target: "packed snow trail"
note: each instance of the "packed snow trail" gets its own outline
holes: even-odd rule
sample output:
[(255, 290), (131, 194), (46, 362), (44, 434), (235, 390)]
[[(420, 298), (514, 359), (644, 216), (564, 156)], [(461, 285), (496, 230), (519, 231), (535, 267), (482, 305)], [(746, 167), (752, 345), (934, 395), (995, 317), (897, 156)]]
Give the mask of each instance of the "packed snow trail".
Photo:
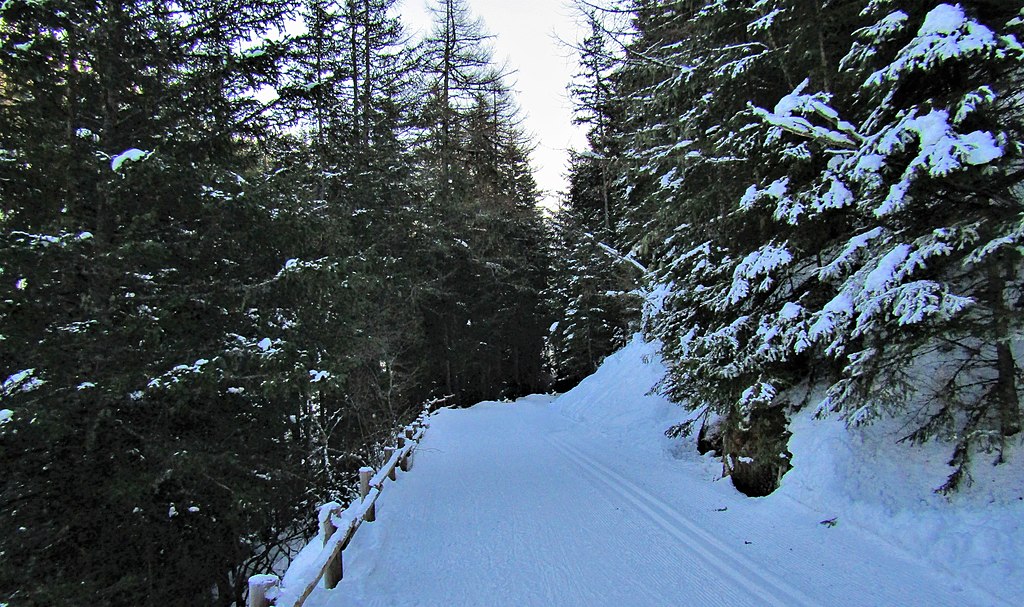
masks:
[(796, 502), (749, 499), (738, 494), (727, 481), (711, 482), (707, 461), (695, 457), (670, 458), (610, 434), (603, 435), (566, 416), (552, 397), (530, 397), (511, 404), (483, 403), (467, 410), (440, 410), (416, 455), (414, 470), (389, 487), (378, 504), (377, 522), (364, 526), (345, 553), (345, 578), (336, 590), (318, 589), (306, 604), (322, 607), (381, 606), (708, 606), (912, 605), (930, 606), (1001, 605), (1009, 603), (955, 578), (853, 525), (822, 526), (822, 514)]

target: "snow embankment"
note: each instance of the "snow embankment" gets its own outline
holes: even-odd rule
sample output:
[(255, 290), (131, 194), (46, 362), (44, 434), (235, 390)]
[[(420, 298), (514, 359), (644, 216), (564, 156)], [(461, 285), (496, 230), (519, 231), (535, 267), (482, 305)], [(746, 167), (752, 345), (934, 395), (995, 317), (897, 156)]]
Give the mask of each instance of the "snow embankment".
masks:
[[(943, 571), (971, 581), (998, 597), (1024, 597), (1024, 468), (1020, 461), (1022, 449), (1020, 442), (1007, 453), (1008, 463), (997, 466), (990, 465), (996, 455), (976, 457), (972, 484), (949, 498), (933, 492), (953, 470), (947, 464), (953, 449), (950, 443), (932, 442), (921, 446), (899, 441), (908, 431), (898, 420), (882, 420), (853, 430), (837, 419), (816, 419), (810, 406), (794, 414), (790, 426), (793, 469), (784, 476), (781, 488), (761, 501), (765, 507), (785, 508), (793, 500), (821, 513), (823, 519), (836, 519), (838, 524), (857, 526)], [(564, 415), (615, 443), (632, 445), (646, 453), (687, 460), (712, 475), (720, 469), (718, 461), (696, 455), (695, 437), (672, 441), (663, 432), (689, 415), (681, 407), (652, 392), (666, 372), (656, 343), (645, 343), (638, 335), (623, 349), (609, 357), (597, 372), (552, 403)]]
[(660, 355), (659, 342), (646, 342), (637, 334), (624, 348), (606, 358), (597, 371), (571, 390), (556, 399), (552, 405), (563, 415), (586, 426), (589, 431), (597, 433), (618, 443), (630, 444), (640, 449), (673, 450), (679, 443), (665, 436), (665, 431), (670, 427), (688, 418), (689, 413), (656, 392), (656, 388), (667, 372)]
[(1020, 464), (1020, 445), (1008, 452), (1008, 462), (998, 466), (991, 465), (995, 455), (978, 455), (972, 472), (973, 484), (948, 497), (934, 493), (934, 489), (942, 485), (953, 470), (947, 464), (954, 446), (940, 441), (917, 446), (901, 440), (909, 430), (898, 420), (880, 420), (863, 428), (849, 429), (837, 419), (815, 419), (810, 409), (796, 413), (790, 425), (793, 469), (783, 478), (782, 486), (770, 499), (790, 498), (866, 529), (946, 571), (967, 578), (998, 595), (1024, 597), (1024, 468)]

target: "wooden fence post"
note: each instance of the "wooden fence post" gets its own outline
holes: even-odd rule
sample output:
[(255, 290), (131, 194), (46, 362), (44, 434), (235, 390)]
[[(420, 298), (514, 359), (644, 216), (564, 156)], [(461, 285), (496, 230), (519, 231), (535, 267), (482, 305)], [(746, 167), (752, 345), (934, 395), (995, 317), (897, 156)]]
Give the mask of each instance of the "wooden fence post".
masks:
[(267, 595), (269, 591), (279, 585), (279, 578), (275, 575), (252, 575), (248, 581), (248, 592), (247, 607), (270, 607), (270, 601)]
[[(400, 434), (398, 437), (398, 444), (399, 450), (404, 449), (407, 443), (407, 440), (405, 436)], [(408, 470), (405, 456), (400, 457), (398, 462), (399, 466), (403, 472), (409, 471)]]
[[(348, 527), (344, 530), (345, 536), (336, 538), (342, 542), (335, 543), (332, 551), (333, 555), (322, 570), (318, 570), (317, 577), (303, 581), (299, 588), (302, 592), (301, 596), (285, 599), (301, 606), (322, 578), (325, 588), (334, 589), (343, 580), (343, 543), (347, 543), (358, 528), (360, 521), (350, 519), (339, 503), (332, 502), (319, 507), (319, 519), (321, 540), (325, 549), (331, 542), (333, 536), (342, 530), (335, 526), (334, 518), (339, 515)], [(388, 467), (387, 476), (393, 481), (397, 480), (397, 467), (408, 472), (412, 466), (411, 461), (416, 438), (430, 427), (430, 402), (412, 424), (403, 428), (398, 434), (398, 447), (390, 446), (384, 448)], [(281, 579), (274, 575), (254, 575), (249, 578), (246, 607), (271, 607), (272, 602), (280, 601), (284, 592)], [(373, 468), (363, 467), (359, 472), (361, 503), (348, 506), (353, 512), (363, 511), (362, 521), (371, 522), (375, 520), (375, 504), (366, 505), (366, 501), (372, 490), (376, 489), (375, 499), (383, 489), (383, 481), (376, 487), (369, 486), (374, 476)], [(391, 467), (392, 459), (398, 452), (405, 452)]]
[[(366, 499), (369, 493), (370, 487), (370, 480), (374, 472), (373, 468), (367, 467), (362, 467), (359, 472), (360, 493), (362, 501)], [(375, 504), (372, 504), (365, 512), (363, 520), (367, 522), (371, 522), (375, 521)]]
[[(396, 449), (395, 447), (385, 447), (384, 451), (386, 456), (386, 461), (389, 462)], [(393, 481), (397, 480), (397, 476), (396, 467), (391, 467), (388, 473), (388, 477)]]
[[(326, 589), (334, 589), (343, 578), (343, 568), (342, 551), (338, 551), (337, 555), (331, 560), (326, 569), (323, 577)], [(338, 531), (333, 522), (332, 518), (337, 504), (329, 504), (321, 507), (320, 520), (320, 530), (323, 543), (326, 546), (329, 540), (334, 533)]]
[[(410, 444), (414, 435), (414, 432), (412, 426), (406, 426), (404, 430), (404, 437), (400, 437), (400, 439), (404, 445)], [(405, 454), (401, 461), (401, 468), (403, 472), (408, 472), (411, 468), (411, 451)]]

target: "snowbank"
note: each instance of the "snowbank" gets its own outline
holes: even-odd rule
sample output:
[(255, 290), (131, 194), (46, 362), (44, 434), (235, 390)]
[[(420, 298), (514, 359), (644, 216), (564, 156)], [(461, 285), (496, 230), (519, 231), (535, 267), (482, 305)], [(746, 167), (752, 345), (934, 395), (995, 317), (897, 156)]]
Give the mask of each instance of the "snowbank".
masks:
[(641, 335), (637, 333), (625, 347), (607, 358), (596, 372), (585, 379), (577, 386), (554, 401), (553, 406), (566, 417), (586, 425), (590, 431), (601, 434), (618, 442), (634, 444), (639, 448), (652, 445), (665, 449), (673, 448), (678, 441), (670, 441), (664, 434), (667, 429), (688, 417), (688, 412), (653, 391), (667, 372), (660, 356), (660, 342), (645, 342)]
[[(784, 477), (780, 490), (759, 500), (764, 508), (785, 510), (791, 499), (820, 512), (823, 520), (836, 518), (839, 524), (861, 527), (912, 556), (975, 583), (997, 597), (1024, 597), (1024, 467), (1020, 463), (1021, 444), (1011, 451), (1007, 465), (989, 466), (985, 455), (976, 459), (974, 483), (949, 499), (934, 493), (952, 471), (947, 464), (953, 446), (942, 442), (919, 445), (898, 442), (908, 432), (895, 420), (882, 420), (852, 431), (839, 419), (814, 419), (812, 407), (794, 415), (790, 425), (793, 435), (789, 444), (794, 468)], [(657, 343), (647, 343), (637, 335), (626, 347), (609, 357), (594, 374), (552, 403), (559, 412), (612, 442), (664, 458), (683, 457), (691, 462), (697, 459), (693, 437), (674, 441), (663, 436), (667, 428), (687, 418), (687, 411), (651, 391), (666, 374)], [(717, 472), (717, 466), (705, 459), (703, 468)]]
[(954, 446), (940, 441), (917, 446), (898, 442), (908, 431), (896, 420), (881, 420), (862, 428), (850, 430), (838, 419), (814, 419), (811, 408), (797, 413), (790, 424), (793, 469), (783, 479), (781, 488), (768, 499), (791, 498), (849, 524), (855, 524), (948, 571), (971, 579), (999, 596), (1024, 596), (1024, 561), (1021, 557), (1024, 544), (1024, 469), (1020, 464), (1020, 444), (1009, 453), (1010, 462), (999, 466), (988, 465), (994, 456), (977, 456), (973, 472), (974, 484), (947, 498), (933, 492), (953, 471), (947, 464)]

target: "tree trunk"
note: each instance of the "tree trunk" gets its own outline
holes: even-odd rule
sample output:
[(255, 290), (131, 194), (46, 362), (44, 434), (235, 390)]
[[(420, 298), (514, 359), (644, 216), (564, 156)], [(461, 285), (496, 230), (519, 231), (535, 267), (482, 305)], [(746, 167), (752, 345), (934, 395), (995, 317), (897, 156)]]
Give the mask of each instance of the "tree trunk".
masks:
[(998, 409), (1001, 433), (1003, 437), (1013, 436), (1021, 432), (1021, 414), (1016, 383), (1017, 366), (1010, 344), (1010, 332), (1009, 321), (1011, 312), (1007, 307), (1004, 295), (1006, 284), (1006, 279), (1003, 273), (1004, 266), (1009, 266), (1012, 272), (1013, 264), (1007, 263), (1002, 255), (988, 265), (988, 297), (995, 331), (996, 369), (996, 385), (993, 391)]

